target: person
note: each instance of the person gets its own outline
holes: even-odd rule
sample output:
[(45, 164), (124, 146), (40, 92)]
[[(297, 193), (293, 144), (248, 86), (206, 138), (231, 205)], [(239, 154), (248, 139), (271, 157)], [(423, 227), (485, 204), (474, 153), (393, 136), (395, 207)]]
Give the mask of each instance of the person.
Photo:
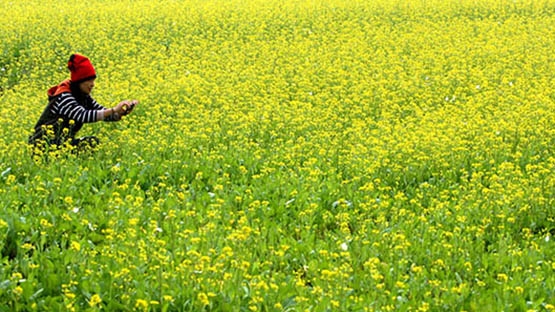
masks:
[(113, 122), (121, 120), (123, 116), (130, 114), (135, 106), (140, 102), (136, 100), (126, 100), (122, 101), (112, 108), (106, 108), (98, 103), (90, 95), (95, 86), (96, 72), (89, 58), (80, 54), (71, 54), (68, 63), (68, 68), (70, 72), (70, 78), (53, 87), (48, 90), (48, 104), (34, 127), (34, 132), (29, 138), (28, 143), (34, 145), (36, 150), (44, 150), (48, 146), (62, 146), (68, 144), (78, 151), (89, 147), (93, 148), (99, 144), (99, 139), (93, 136), (76, 138), (76, 134), (84, 124), (101, 121)]

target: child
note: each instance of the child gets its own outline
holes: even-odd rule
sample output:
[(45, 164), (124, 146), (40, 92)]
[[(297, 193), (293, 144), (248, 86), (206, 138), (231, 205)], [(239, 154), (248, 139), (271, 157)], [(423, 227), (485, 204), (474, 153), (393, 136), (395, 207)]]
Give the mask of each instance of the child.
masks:
[(84, 124), (100, 121), (119, 121), (123, 115), (128, 115), (139, 102), (135, 100), (121, 102), (113, 108), (107, 109), (96, 102), (90, 95), (95, 85), (96, 71), (88, 58), (79, 54), (72, 54), (68, 62), (68, 68), (71, 74), (71, 78), (63, 81), (58, 85), (53, 87), (48, 90), (49, 103), (43, 112), (34, 128), (35, 132), (29, 138), (29, 143), (41, 147), (54, 144), (60, 146), (66, 143), (78, 148), (88, 146), (95, 147), (100, 141), (95, 137), (74, 138), (76, 134)]

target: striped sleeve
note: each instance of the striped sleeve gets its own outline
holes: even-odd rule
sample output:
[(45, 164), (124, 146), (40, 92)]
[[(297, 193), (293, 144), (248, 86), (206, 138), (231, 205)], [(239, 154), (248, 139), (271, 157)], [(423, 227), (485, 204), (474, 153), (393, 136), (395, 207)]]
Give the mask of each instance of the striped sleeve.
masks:
[[(99, 111), (106, 110), (107, 108), (101, 105), (92, 98), (91, 97), (93, 109)], [(104, 120), (102, 121), (110, 122), (117, 121), (121, 119), (122, 118), (115, 115), (111, 115), (106, 118), (101, 118)], [(98, 121), (98, 116), (97, 119)]]
[[(58, 98), (51, 109), (53, 113), (56, 113), (60, 115), (80, 123), (89, 123), (97, 121), (97, 108), (89, 110), (79, 104), (74, 97), (74, 96), (69, 93), (62, 93)], [(97, 102), (96, 105), (100, 106)]]
[[(91, 97), (92, 103), (92, 104), (95, 110), (106, 110), (107, 108), (101, 105), (92, 98)], [(106, 118), (103, 119), (103, 121), (110, 122), (117, 121), (121, 119), (121, 118), (115, 115), (111, 115)]]
[(106, 108), (98, 103), (97, 101), (92, 98), (90, 99), (92, 99), (93, 109), (96, 110), (105, 110)]

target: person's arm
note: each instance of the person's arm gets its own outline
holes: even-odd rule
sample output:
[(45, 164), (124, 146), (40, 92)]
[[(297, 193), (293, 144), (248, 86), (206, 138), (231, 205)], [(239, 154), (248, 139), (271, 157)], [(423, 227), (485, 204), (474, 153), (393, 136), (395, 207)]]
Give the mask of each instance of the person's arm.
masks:
[(116, 110), (118, 107), (117, 105), (115, 108), (107, 108), (101, 105), (95, 100), (91, 98), (92, 102), (93, 109), (97, 111), (97, 120), (102, 121), (117, 121), (121, 120), (122, 112), (117, 113), (119, 112)]
[(97, 110), (97, 120), (102, 121), (100, 120), (107, 121), (117, 121), (121, 120), (121, 115), (116, 112), (114, 108), (112, 108), (108, 109), (104, 108), (105, 109)]
[(93, 109), (87, 109), (78, 103), (71, 93), (63, 93), (57, 100), (52, 110), (53, 112), (80, 123), (90, 123), (103, 120), (112, 121), (120, 120), (125, 111), (122, 108), (125, 103), (123, 102), (117, 105), (116, 107), (107, 109), (97, 103), (93, 105)]
[(98, 114), (97, 119), (107, 121), (117, 121), (121, 120), (122, 116), (130, 114), (135, 106), (139, 103), (138, 100), (125, 100), (119, 103), (113, 108), (107, 109), (99, 104), (93, 99), (93, 107), (98, 110)]
[(75, 98), (69, 93), (63, 93), (56, 101), (54, 110), (57, 111), (58, 114), (81, 123), (89, 123), (98, 121), (98, 112), (95, 110), (88, 110), (79, 104)]

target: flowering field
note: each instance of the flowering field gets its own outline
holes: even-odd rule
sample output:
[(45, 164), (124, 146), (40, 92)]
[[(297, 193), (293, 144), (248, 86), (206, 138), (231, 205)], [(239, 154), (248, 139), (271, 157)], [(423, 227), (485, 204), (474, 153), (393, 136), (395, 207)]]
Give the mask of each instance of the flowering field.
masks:
[[(555, 38), (555, 1), (434, 0), (314, 1), (281, 0), (93, 1), (2, 1), (0, 48), (0, 311), (91, 310), (204, 311), (555, 311)], [(142, 104), (122, 122), (89, 124), (78, 134), (98, 136), (103, 143), (93, 154), (51, 156), (33, 161), (26, 139), (47, 102), (46, 90), (69, 76), (65, 64), (74, 51), (90, 57), (99, 75), (92, 96), (107, 108), (126, 98), (138, 98)]]

